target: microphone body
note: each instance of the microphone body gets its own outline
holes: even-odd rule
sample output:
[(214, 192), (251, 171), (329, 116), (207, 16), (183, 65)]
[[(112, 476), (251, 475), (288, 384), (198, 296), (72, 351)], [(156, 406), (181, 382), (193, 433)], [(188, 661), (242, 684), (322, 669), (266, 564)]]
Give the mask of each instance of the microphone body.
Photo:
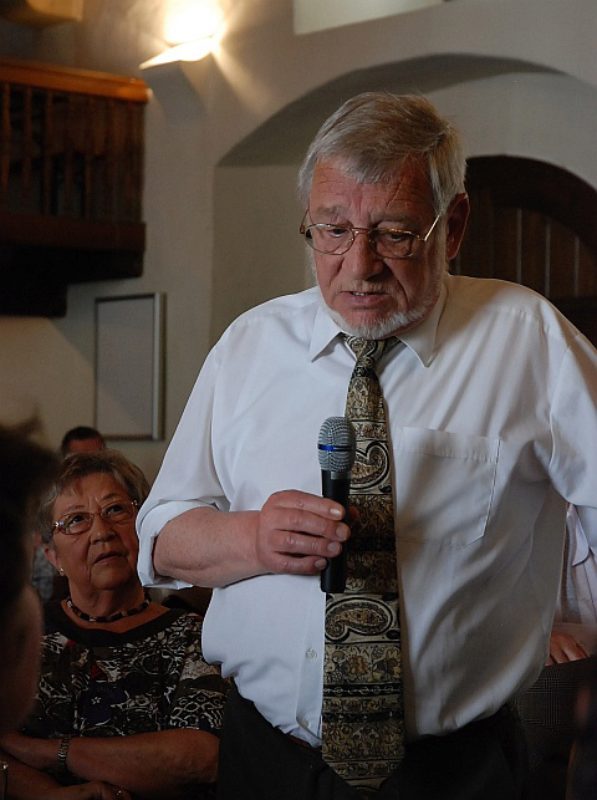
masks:
[[(348, 501), (350, 488), (351, 470), (354, 462), (356, 445), (353, 426), (346, 417), (330, 417), (322, 424), (318, 442), (319, 459), (322, 472), (322, 495), (341, 504), (345, 508), (344, 522), (348, 516)], [(327, 564), (320, 576), (320, 589), (327, 593), (340, 593), (345, 590), (346, 580), (346, 543), (344, 543), (340, 555), (327, 559)]]
[[(346, 543), (343, 543), (341, 553), (333, 558), (328, 558), (326, 566), (320, 575), (320, 582), (321, 590), (327, 593), (337, 593), (344, 592), (346, 583)], [(322, 470), (322, 496), (338, 502), (345, 508), (344, 522), (348, 516), (348, 499), (350, 488), (350, 473), (342, 473)]]

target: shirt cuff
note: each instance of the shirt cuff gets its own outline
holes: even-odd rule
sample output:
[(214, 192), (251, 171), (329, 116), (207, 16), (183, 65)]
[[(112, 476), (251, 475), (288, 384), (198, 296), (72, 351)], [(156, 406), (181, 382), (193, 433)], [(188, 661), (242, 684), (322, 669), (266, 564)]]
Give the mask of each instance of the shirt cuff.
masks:
[(187, 582), (178, 580), (168, 576), (162, 576), (155, 572), (153, 561), (153, 552), (155, 539), (159, 536), (164, 526), (174, 518), (194, 508), (203, 507), (201, 503), (182, 501), (172, 501), (161, 505), (157, 506), (143, 515), (143, 507), (141, 511), (141, 520), (138, 526), (139, 550), (137, 567), (140, 580), (144, 586), (174, 589), (188, 588), (192, 585)]

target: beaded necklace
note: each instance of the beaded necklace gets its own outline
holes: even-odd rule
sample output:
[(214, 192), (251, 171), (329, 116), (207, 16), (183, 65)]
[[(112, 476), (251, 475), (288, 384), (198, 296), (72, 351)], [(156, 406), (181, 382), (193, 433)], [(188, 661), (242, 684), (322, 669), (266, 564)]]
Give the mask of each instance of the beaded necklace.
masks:
[(69, 595), (65, 601), (69, 609), (78, 617), (88, 622), (95, 623), (109, 623), (131, 616), (138, 614), (145, 610), (149, 605), (151, 601), (149, 597), (145, 593), (145, 598), (141, 604), (131, 609), (117, 612), (113, 614), (104, 616), (93, 616), (88, 614), (80, 609), (73, 603), (72, 599)]

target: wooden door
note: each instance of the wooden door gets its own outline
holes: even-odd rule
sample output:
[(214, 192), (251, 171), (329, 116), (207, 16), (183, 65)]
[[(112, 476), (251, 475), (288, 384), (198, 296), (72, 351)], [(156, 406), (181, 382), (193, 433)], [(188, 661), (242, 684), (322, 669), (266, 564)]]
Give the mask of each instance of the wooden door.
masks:
[(497, 156), (470, 159), (467, 174), (467, 188), (471, 202), (471, 214), (468, 230), (459, 256), (451, 270), (457, 274), (505, 279), (529, 286), (549, 298), (593, 343), (597, 345), (597, 192), (581, 179), (553, 165), (531, 159)]

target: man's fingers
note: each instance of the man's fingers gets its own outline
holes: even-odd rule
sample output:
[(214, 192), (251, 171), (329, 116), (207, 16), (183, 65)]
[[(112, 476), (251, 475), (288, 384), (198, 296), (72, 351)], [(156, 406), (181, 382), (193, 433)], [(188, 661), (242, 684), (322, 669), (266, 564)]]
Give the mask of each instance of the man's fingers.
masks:
[[(326, 499), (298, 492), (286, 492), (271, 496), (261, 511), (261, 525), (264, 530), (311, 535), (316, 538), (320, 537), (336, 541), (346, 541), (350, 535), (350, 530), (347, 524), (340, 521), (345, 513), (342, 506)], [(294, 547), (297, 543), (301, 546), (310, 545), (304, 537), (293, 541), (289, 539), (281, 544), (291, 546), (290, 552), (296, 552)], [(319, 549), (313, 552), (325, 553)], [(298, 550), (307, 553), (311, 551)]]
[(331, 541), (326, 538), (286, 531), (274, 531), (271, 536), (270, 546), (263, 551), (263, 558), (267, 565), (268, 571), (275, 573), (284, 573), (310, 575), (318, 573), (325, 568), (328, 558), (333, 558), (341, 552), (342, 544), (338, 541)]
[(550, 654), (546, 665), (563, 663), (583, 659), (588, 657), (588, 655), (580, 643), (578, 642), (569, 634), (561, 632), (552, 632), (550, 640)]
[(283, 574), (308, 575), (313, 575), (322, 571), (327, 564), (327, 559), (312, 556), (296, 557), (288, 556), (285, 554), (278, 554), (274, 561), (276, 567), (272, 572)]
[(274, 507), (308, 512), (324, 518), (340, 520), (344, 517), (344, 510), (342, 505), (332, 500), (308, 493), (295, 490), (287, 490), (272, 494), (266, 503), (264, 509), (270, 505)]
[(265, 503), (260, 513), (257, 537), (257, 551), (260, 562), (268, 572), (312, 575), (321, 571), (327, 565), (327, 559), (337, 556), (341, 552), (342, 544), (350, 537), (350, 528), (343, 522), (344, 510), (341, 505), (331, 500), (300, 491), (289, 490), (273, 494)]
[(341, 540), (332, 540), (318, 536), (305, 535), (292, 531), (277, 531), (274, 538), (275, 548), (278, 552), (301, 555), (317, 555), (325, 557), (333, 557), (339, 554), (341, 550)]

